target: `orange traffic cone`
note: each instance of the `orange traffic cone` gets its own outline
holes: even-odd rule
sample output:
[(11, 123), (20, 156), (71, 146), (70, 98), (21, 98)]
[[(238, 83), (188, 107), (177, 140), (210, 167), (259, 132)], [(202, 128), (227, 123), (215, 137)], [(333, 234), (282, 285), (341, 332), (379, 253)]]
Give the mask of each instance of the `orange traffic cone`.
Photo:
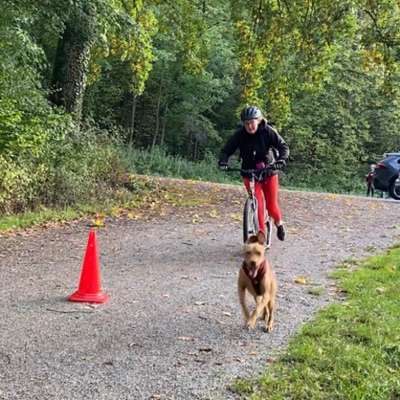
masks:
[(96, 243), (96, 236), (94, 230), (90, 230), (87, 246), (82, 267), (79, 286), (78, 290), (69, 296), (68, 300), (78, 302), (101, 303), (105, 303), (109, 298), (108, 294), (103, 293), (101, 289), (99, 264)]

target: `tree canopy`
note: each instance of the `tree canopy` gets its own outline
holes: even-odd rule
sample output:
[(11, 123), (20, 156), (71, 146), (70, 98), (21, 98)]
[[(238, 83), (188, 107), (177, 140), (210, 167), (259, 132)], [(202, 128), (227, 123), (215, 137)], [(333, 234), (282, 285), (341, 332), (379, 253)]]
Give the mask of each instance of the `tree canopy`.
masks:
[[(351, 186), (351, 179), (359, 179), (366, 164), (386, 152), (400, 149), (400, 139), (396, 129), (399, 125), (400, 39), (400, 6), (398, 0), (265, 0), (175, 1), (143, 0), (41, 0), (37, 1), (1, 0), (3, 12), (0, 16), (0, 163), (19, 176), (24, 176), (23, 170), (47, 169), (43, 156), (55, 142), (61, 143), (93, 126), (101, 132), (118, 132), (119, 141), (132, 148), (154, 148), (159, 145), (169, 153), (197, 161), (216, 153), (238, 124), (238, 112), (246, 104), (256, 104), (278, 128), (291, 147), (291, 164), (297, 180), (306, 184), (315, 176), (322, 182), (328, 178)], [(4, 194), (10, 192), (14, 178), (10, 172), (0, 178)], [(34, 178), (25, 177), (26, 185)]]

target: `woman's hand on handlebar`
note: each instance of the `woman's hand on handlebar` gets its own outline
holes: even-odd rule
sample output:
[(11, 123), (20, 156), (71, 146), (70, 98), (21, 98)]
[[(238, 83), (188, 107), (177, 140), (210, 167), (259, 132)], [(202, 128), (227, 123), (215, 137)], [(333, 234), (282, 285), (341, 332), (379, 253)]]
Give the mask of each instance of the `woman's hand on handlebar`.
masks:
[(228, 170), (228, 163), (223, 161), (219, 161), (218, 163), (218, 167), (219, 169), (224, 171)]
[(274, 164), (273, 162), (272, 167), (276, 170), (282, 170), (286, 165), (286, 161), (282, 159), (283, 160), (277, 160)]

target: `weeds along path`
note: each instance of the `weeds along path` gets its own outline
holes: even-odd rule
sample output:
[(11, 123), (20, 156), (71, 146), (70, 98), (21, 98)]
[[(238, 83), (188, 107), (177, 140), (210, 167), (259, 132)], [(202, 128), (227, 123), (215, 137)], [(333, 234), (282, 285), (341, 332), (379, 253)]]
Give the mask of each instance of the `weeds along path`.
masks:
[[(0, 239), (1, 310), (0, 335), (0, 399), (182, 399), (225, 399), (236, 398), (230, 387), (235, 378), (254, 375), (266, 367), (304, 322), (312, 318), (315, 311), (339, 297), (333, 282), (328, 277), (328, 272), (338, 264), (372, 254), (400, 240), (400, 202), (323, 194), (281, 191), (281, 203), (289, 235), (285, 242), (274, 241), (269, 257), (276, 271), (279, 288), (275, 331), (265, 334), (260, 323), (252, 333), (244, 330), (236, 293), (236, 276), (241, 263), (241, 210), (245, 195), (241, 187), (181, 181), (160, 181), (159, 201), (149, 202), (146, 220), (132, 212), (117, 220), (108, 220), (98, 234), (103, 289), (111, 296), (109, 303), (96, 307), (64, 301), (77, 287), (88, 231), (85, 222)], [(294, 282), (300, 276), (305, 277), (306, 285)]]

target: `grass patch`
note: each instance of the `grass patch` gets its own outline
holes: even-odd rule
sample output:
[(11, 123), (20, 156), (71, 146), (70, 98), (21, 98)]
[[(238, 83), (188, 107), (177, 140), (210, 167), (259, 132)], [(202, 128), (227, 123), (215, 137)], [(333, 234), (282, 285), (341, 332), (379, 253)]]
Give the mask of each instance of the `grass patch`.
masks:
[(257, 382), (241, 380), (234, 389), (244, 397), (253, 400), (269, 399), (273, 400), (294, 399), (330, 399), (391, 400), (400, 399), (400, 294), (400, 248), (395, 248), (382, 255), (373, 257), (364, 262), (354, 271), (342, 268), (334, 273), (340, 287), (346, 294), (346, 302), (331, 305), (318, 313), (314, 321), (305, 325), (300, 332), (290, 343), (286, 352), (265, 373)]
[(226, 183), (233, 182), (240, 182), (239, 172), (225, 173), (221, 172), (218, 168), (216, 158), (210, 154), (204, 160), (195, 162), (191, 161), (179, 156), (169, 155), (164, 149), (156, 147), (153, 151), (142, 150), (138, 149), (131, 149), (125, 153), (125, 163), (130, 171), (134, 173), (149, 175), (157, 175), (161, 176), (206, 181)]
[(177, 180), (166, 180), (151, 176), (128, 174), (124, 177), (123, 184), (111, 191), (108, 197), (103, 197), (88, 204), (77, 204), (73, 207), (55, 208), (38, 207), (34, 212), (28, 212), (5, 216), (0, 216), (0, 231), (11, 231), (28, 228), (35, 226), (49, 226), (83, 218), (88, 218), (88, 222), (97, 226), (103, 226), (106, 219), (124, 216), (130, 219), (145, 219), (165, 215), (176, 207), (197, 211), (200, 213), (205, 212), (214, 219), (218, 215), (214, 209), (204, 211), (205, 208), (220, 204), (219, 191), (216, 187), (211, 187), (206, 191), (194, 181), (188, 181), (183, 185)]
[(141, 208), (144, 202), (148, 202), (154, 193), (158, 193), (160, 189), (158, 184), (150, 177), (140, 177), (131, 175), (126, 178), (125, 185), (109, 193), (109, 196), (94, 201), (90, 203), (80, 204), (75, 204), (74, 206), (59, 208), (51, 208), (40, 206), (36, 210), (17, 214), (6, 215), (0, 216), (0, 231), (11, 231), (21, 229), (29, 228), (33, 226), (47, 225), (51, 223), (58, 224), (63, 223), (85, 217), (89, 218), (98, 214), (103, 218), (106, 216), (117, 216), (128, 211)]
[(44, 224), (50, 221), (53, 222), (63, 222), (68, 221), (79, 218), (81, 214), (77, 209), (67, 208), (58, 210), (52, 209), (43, 208), (35, 212), (28, 212), (21, 214), (14, 215), (4, 216), (0, 218), (0, 231), (4, 231), (18, 229), (22, 229), (36, 225)]

